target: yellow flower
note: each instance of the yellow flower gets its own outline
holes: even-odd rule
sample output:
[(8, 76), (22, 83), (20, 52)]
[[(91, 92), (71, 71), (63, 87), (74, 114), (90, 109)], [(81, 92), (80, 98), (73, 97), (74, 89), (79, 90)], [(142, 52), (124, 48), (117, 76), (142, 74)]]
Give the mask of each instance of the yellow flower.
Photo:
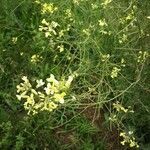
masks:
[(12, 40), (12, 41), (15, 45), (18, 39), (17, 37), (13, 37)]
[(123, 141), (119, 142), (123, 145), (125, 145), (125, 141)]
[(118, 101), (115, 103), (113, 103), (113, 107), (119, 112), (120, 111), (122, 111), (126, 113), (128, 112), (128, 109), (125, 109)]
[(41, 22), (42, 25), (39, 26), (39, 31), (43, 31), (45, 34), (45, 36), (46, 38), (53, 35), (57, 35), (56, 31), (55, 30), (56, 27), (60, 25), (56, 22), (54, 21), (50, 22), (52, 23), (47, 22), (44, 18)]
[(25, 83), (22, 83), (16, 86), (17, 90), (17, 93), (27, 91), (31, 88), (31, 85), (29, 81), (26, 76), (23, 76), (22, 79), (24, 82)]
[(98, 5), (97, 4), (93, 4), (92, 2), (91, 7), (92, 5), (92, 9), (97, 9), (98, 7)]
[(22, 100), (24, 101), (24, 108), (29, 112), (26, 114), (30, 114), (34, 115), (38, 113), (40, 111), (52, 111), (57, 108), (59, 103), (62, 104), (64, 103), (64, 96), (66, 95), (66, 91), (69, 87), (73, 79), (73, 77), (71, 76), (69, 76), (67, 81), (64, 80), (60, 81), (56, 80), (54, 75), (52, 74), (51, 73), (50, 78), (47, 78), (47, 83), (45, 87), (44, 88), (45, 82), (41, 79), (36, 81), (37, 84), (33, 84), (34, 86), (31, 85), (27, 77), (25, 76), (22, 77), (23, 83), (21, 83), (18, 85), (17, 86), (17, 94), (16, 96), (19, 101)]
[(59, 83), (55, 78), (53, 74), (52, 75), (51, 73), (50, 78), (45, 79), (49, 82), (55, 83), (53, 84), (55, 85), (59, 85)]
[(122, 70), (116, 67), (113, 67), (111, 74), (111, 78), (115, 78), (119, 75), (117, 74)]
[(101, 58), (102, 62), (104, 62), (110, 58), (110, 54), (106, 54), (105, 56), (105, 54), (101, 54)]
[(37, 95), (38, 94), (36, 90), (32, 89), (31, 88), (31, 93), (34, 93), (32, 94)]
[(100, 5), (102, 5), (104, 9), (105, 8), (109, 5), (108, 4), (112, 2), (112, 0), (104, 0), (104, 2)]
[(65, 30), (61, 30), (60, 32), (59, 30), (59, 37), (63, 37), (64, 35)]
[(48, 13), (52, 13), (50, 14), (54, 13), (54, 10), (55, 12), (58, 8), (54, 6), (54, 4), (53, 3), (49, 3), (48, 5), (48, 3), (44, 3), (43, 5), (42, 3), (42, 14)]
[(25, 109), (29, 109), (31, 107), (35, 104), (34, 97), (33, 93), (32, 95), (31, 93), (30, 96), (28, 96), (25, 103), (24, 102), (24, 107)]
[(44, 80), (40, 79), (40, 80), (36, 80), (37, 83), (36, 88), (38, 88), (44, 85), (46, 83), (42, 81)]
[(23, 98), (27, 98), (27, 94), (26, 96), (27, 91), (25, 91), (19, 95), (16, 95), (17, 99), (20, 100)]
[(61, 45), (56, 47), (58, 48), (60, 52), (63, 52), (64, 50), (64, 45)]
[(99, 23), (100, 28), (101, 27), (105, 27), (108, 26), (105, 20), (106, 19), (103, 19), (98, 21)]
[(40, 4), (41, 3), (40, 0), (35, 0), (35, 3)]
[(40, 62), (40, 61), (42, 58), (43, 57), (36, 54), (35, 54), (31, 56), (31, 62), (34, 63)]
[(73, 76), (69, 76), (68, 79), (65, 84), (66, 88), (67, 86), (68, 88), (73, 80), (74, 76), (72, 75)]
[(41, 23), (44, 25), (49, 26), (49, 22), (47, 22), (44, 18)]
[(19, 85), (16, 86), (17, 90), (17, 94), (18, 93), (22, 91), (24, 91), (24, 88)]
[(27, 79), (27, 76), (23, 76), (22, 79), (23, 81), (27, 83), (28, 82), (30, 81)]
[(83, 29), (83, 31), (82, 31), (85, 35), (90, 36), (90, 29)]
[[(130, 147), (137, 147), (138, 149), (139, 146), (137, 142), (136, 143), (135, 139), (132, 134), (128, 134), (125, 132), (121, 132), (120, 135), (123, 139), (123, 141), (119, 142), (123, 145), (125, 145), (125, 143), (128, 143)], [(134, 132), (130, 131), (128, 131), (132, 133)]]
[(55, 94), (54, 97), (55, 101), (60, 103), (63, 104), (64, 102), (64, 97), (66, 94), (67, 93), (63, 92), (60, 94)]
[(66, 14), (68, 18), (71, 18), (72, 17), (71, 10), (72, 9), (67, 9), (65, 14)]
[(143, 63), (149, 56), (149, 53), (146, 51), (139, 51), (138, 56), (137, 62), (141, 63), (139, 62)]
[(54, 94), (54, 91), (51, 90), (51, 84), (49, 83), (48, 82), (47, 87), (44, 88), (45, 91), (47, 95)]

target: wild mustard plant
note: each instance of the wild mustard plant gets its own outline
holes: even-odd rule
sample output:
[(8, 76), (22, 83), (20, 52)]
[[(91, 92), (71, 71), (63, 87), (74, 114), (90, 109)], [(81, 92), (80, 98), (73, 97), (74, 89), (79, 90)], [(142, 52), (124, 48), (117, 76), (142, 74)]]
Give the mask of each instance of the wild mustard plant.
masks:
[(36, 83), (31, 84), (27, 77), (26, 76), (22, 77), (23, 82), (18, 85), (17, 86), (17, 92), (18, 94), (16, 95), (19, 101), (24, 101), (24, 107), (28, 112), (28, 114), (30, 114), (34, 115), (41, 111), (45, 111), (45, 110), (50, 112), (57, 108), (59, 105), (64, 103), (64, 98), (67, 93), (65, 92), (68, 90), (73, 79), (73, 76), (69, 76), (68, 79), (69, 80), (62, 80), (60, 81), (56, 80), (54, 75), (52, 73), (49, 78), (47, 78), (45, 82), (41, 79), (40, 80), (36, 80)]
[[(120, 132), (121, 145), (128, 145), (134, 148), (138, 148), (133, 131), (128, 130), (128, 126), (132, 126), (138, 132), (139, 140), (147, 139), (147, 133), (145, 134), (137, 129), (147, 126), (143, 123), (149, 124), (148, 119), (145, 119), (148, 113), (143, 113), (148, 110), (148, 105), (145, 94), (149, 90), (147, 86), (148, 74), (147, 63), (143, 63), (147, 60), (149, 54), (146, 48), (149, 46), (147, 40), (149, 36), (148, 29), (148, 24), (150, 17), (144, 9), (143, 4), (147, 4), (149, 0), (139, 1), (133, 0), (129, 1), (97, 0), (40, 0), (31, 0), (21, 2), (15, 1), (12, 6), (6, 1), (2, 2), (2, 12), (0, 15), (2, 27), (0, 30), (1, 47), (0, 56), (0, 72), (1, 88), (0, 96), (3, 102), (0, 107), (0, 113), (7, 104), (7, 92), (10, 100), (13, 92), (10, 89), (18, 79), (17, 77), (24, 73), (31, 74), (32, 81), (24, 76), (21, 82), (17, 87), (17, 99), (23, 103), (24, 108), (29, 114), (33, 115), (43, 111), (51, 112), (56, 109), (67, 101), (68, 90), (74, 77), (73, 75), (66, 79), (58, 80), (51, 73), (50, 78), (34, 80), (33, 74), (36, 73), (42, 76), (48, 75), (49, 70), (53, 70), (58, 73), (62, 72), (67, 73), (76, 70), (81, 73), (74, 86), (74, 91), (73, 95), (69, 96), (74, 103), (67, 105), (67, 109), (62, 109), (54, 113), (52, 117), (57, 117), (49, 119), (49, 115), (43, 114), (33, 117), (22, 118), (22, 112), (18, 112), (16, 117), (17, 127), (14, 122), (12, 126), (16, 133), (21, 133), (22, 137), (25, 138), (25, 143), (21, 149), (53, 149), (55, 143), (60, 144), (57, 149), (62, 149), (66, 146), (66, 143), (62, 143), (54, 134), (49, 132), (52, 126), (58, 126), (63, 123), (65, 128), (61, 128), (62, 132), (65, 132), (64, 137), (69, 141), (68, 135), (74, 139), (76, 138), (74, 134), (81, 137), (74, 146), (72, 143), (67, 144), (70, 149), (79, 149), (78, 145), (87, 145), (85, 149), (95, 149), (102, 143), (99, 137), (94, 137), (95, 141), (93, 143), (93, 136), (86, 137), (80, 133), (83, 127), (86, 132), (87, 130), (85, 121), (77, 134), (75, 129), (68, 120), (76, 120), (75, 116), (78, 116), (79, 112), (92, 106), (88, 111), (91, 117), (94, 109), (93, 122), (95, 124), (101, 114), (101, 110), (97, 112), (100, 107), (103, 111), (102, 104), (111, 108), (107, 111), (112, 111), (108, 120), (117, 126), (118, 131), (122, 131)], [(19, 138), (13, 133), (8, 139), (6, 145), (12, 144), (6, 148), (0, 149), (10, 149)], [(140, 72), (141, 78), (136, 83), (136, 76), (140, 70), (141, 64), (145, 68)], [(135, 105), (135, 111), (129, 106), (122, 105), (127, 101), (130, 106)], [(18, 119), (22, 122), (26, 122), (26, 124), (18, 124)], [(81, 118), (75, 123), (79, 126)], [(70, 131), (70, 126), (74, 128), (72, 134)], [(25, 58), (26, 56), (30, 58), (29, 63)], [(31, 63), (39, 65), (30, 67)], [(25, 50), (30, 45), (30, 51)], [(115, 144), (108, 143), (111, 147)], [(58, 128), (53, 132), (59, 132)], [(100, 149), (108, 149), (100, 146)], [(143, 48), (141, 52), (136, 51)], [(40, 54), (45, 57), (43, 60)], [(10, 114), (7, 108), (6, 113)], [(69, 135), (67, 131), (69, 125)], [(52, 142), (53, 139), (59, 141)], [(12, 149), (18, 149), (13, 146)], [(119, 149), (115, 147), (110, 149)], [(36, 49), (36, 53), (32, 52)], [(111, 105), (107, 105), (110, 101)], [(106, 148), (108, 140), (106, 140)], [(6, 43), (9, 39), (9, 44)], [(42, 60), (43, 63), (38, 63)], [(117, 99), (119, 101), (113, 102)], [(20, 46), (24, 43), (23, 47)], [(32, 136), (33, 140), (30, 140)]]

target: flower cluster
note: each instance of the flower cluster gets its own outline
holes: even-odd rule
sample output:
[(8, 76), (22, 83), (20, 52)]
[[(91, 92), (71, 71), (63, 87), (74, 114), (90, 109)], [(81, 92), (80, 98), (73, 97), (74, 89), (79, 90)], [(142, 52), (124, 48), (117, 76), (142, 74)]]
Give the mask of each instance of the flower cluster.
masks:
[(83, 29), (82, 32), (89, 37), (90, 35), (90, 29)]
[(124, 43), (128, 41), (128, 36), (126, 34), (122, 34), (124, 35), (119, 36), (119, 42), (120, 44)]
[(104, 0), (104, 1), (101, 5), (104, 7), (102, 8), (106, 8), (108, 5), (109, 4), (113, 1), (111, 0)]
[(100, 28), (100, 33), (104, 35), (109, 34), (107, 35), (111, 35), (111, 31), (108, 31), (107, 26), (108, 28), (108, 25), (105, 19), (105, 18), (98, 20), (98, 24)]
[(110, 54), (101, 54), (101, 61), (103, 62), (107, 61), (110, 57)]
[(42, 25), (39, 26), (39, 31), (43, 31), (45, 34), (46, 39), (47, 37), (51, 37), (52, 35), (56, 35), (57, 34), (55, 30), (58, 25), (59, 27), (59, 24), (58, 23), (53, 21), (51, 23), (47, 22), (44, 18), (41, 23)]
[(65, 12), (65, 19), (70, 19), (68, 20), (73, 21), (73, 16), (71, 12), (71, 9), (66, 9)]
[(112, 115), (108, 118), (109, 120), (109, 121), (113, 122), (117, 122), (117, 116), (114, 114), (110, 114)]
[(92, 2), (91, 6), (93, 10), (98, 8), (98, 5), (93, 3)]
[(63, 52), (65, 48), (64, 49), (64, 45), (60, 45), (56, 47), (59, 49), (59, 52)]
[(42, 58), (42, 56), (34, 54), (34, 55), (31, 56), (31, 63), (37, 64), (36, 63), (40, 62), (40, 61)]
[(17, 37), (12, 37), (12, 41), (15, 45), (18, 39)]
[[(130, 25), (133, 26), (133, 22), (137, 21), (136, 20), (135, 14), (133, 10), (130, 11), (132, 12), (130, 12), (123, 17), (119, 19), (121, 20), (119, 20), (120, 24), (124, 25), (122, 24), (126, 24), (130, 22)], [(136, 6), (132, 7), (135, 9), (136, 9)]]
[(126, 62), (124, 58), (122, 58), (121, 61), (121, 66), (124, 67), (126, 66)]
[(116, 67), (113, 67), (111, 74), (111, 78), (115, 78), (119, 75), (117, 74), (122, 70)]
[(49, 3), (48, 5), (48, 3), (44, 3), (43, 5), (42, 3), (42, 11), (41, 9), (42, 13), (43, 14), (48, 13), (52, 13), (50, 14), (54, 13), (54, 10), (55, 12), (58, 8), (54, 6), (54, 4), (53, 3)]
[(73, 3), (77, 5), (81, 4), (79, 3), (83, 1), (84, 0), (73, 0)]
[(98, 22), (100, 27), (104, 27), (108, 26), (105, 19), (102, 19), (98, 20)]
[(139, 51), (138, 55), (138, 59), (137, 62), (140, 63), (140, 62), (143, 63), (149, 55), (147, 51), (142, 51), (144, 52), (140, 51)]
[(134, 113), (134, 111), (130, 109), (132, 108), (129, 106), (127, 107), (129, 108), (124, 108), (120, 103), (118, 100), (116, 103), (113, 103), (113, 108), (116, 109), (119, 113), (121, 111), (125, 113), (130, 112)]
[(62, 104), (64, 103), (64, 96), (66, 95), (66, 91), (70, 86), (71, 83), (73, 79), (73, 76), (69, 76), (68, 79), (69, 80), (64, 80), (60, 81), (56, 80), (54, 75), (52, 73), (49, 78), (47, 78), (45, 82), (41, 79), (35, 81), (37, 82), (32, 85), (26, 76), (23, 76), (22, 78), (23, 82), (18, 85), (17, 86), (17, 92), (18, 94), (16, 95), (18, 100), (20, 100), (24, 101), (24, 107), (28, 112), (28, 114), (37, 114), (38, 112), (46, 110), (46, 111), (50, 111), (50, 112), (58, 107), (59, 103)]
[(134, 147), (139, 148), (139, 146), (137, 142), (136, 142), (134, 137), (133, 136), (133, 132), (131, 131), (127, 132), (129, 133), (123, 132), (121, 132), (120, 135), (123, 139), (124, 140), (120, 142), (122, 143), (120, 144), (125, 145), (125, 143), (128, 143), (130, 147)]

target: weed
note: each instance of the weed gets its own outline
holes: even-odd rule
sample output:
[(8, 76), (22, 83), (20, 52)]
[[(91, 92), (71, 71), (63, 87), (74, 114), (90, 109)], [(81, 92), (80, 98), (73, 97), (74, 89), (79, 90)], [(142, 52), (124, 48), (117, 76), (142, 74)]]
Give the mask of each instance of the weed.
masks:
[(150, 5), (149, 0), (142, 1), (130, 0), (60, 0), (9, 0), (11, 1), (3, 0), (0, 6), (0, 105), (0, 149), (64, 149), (90, 150), (117, 149), (149, 149), (150, 128), (149, 127), (150, 121), (149, 117), (150, 113), (149, 94), (149, 59), (150, 55), (149, 34), (150, 16), (149, 11)]

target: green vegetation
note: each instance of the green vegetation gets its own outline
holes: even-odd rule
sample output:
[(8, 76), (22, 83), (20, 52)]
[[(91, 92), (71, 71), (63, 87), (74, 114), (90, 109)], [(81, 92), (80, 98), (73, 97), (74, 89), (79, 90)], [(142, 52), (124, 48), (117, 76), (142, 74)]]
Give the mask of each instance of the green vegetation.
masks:
[(0, 149), (5, 150), (13, 149), (18, 150), (27, 149), (52, 150), (124, 150), (131, 149), (150, 150), (150, 105), (149, 101), (150, 93), (150, 71), (149, 67), (150, 47), (150, 5), (149, 0), (140, 1), (136, 0), (1, 0), (0, 9)]

